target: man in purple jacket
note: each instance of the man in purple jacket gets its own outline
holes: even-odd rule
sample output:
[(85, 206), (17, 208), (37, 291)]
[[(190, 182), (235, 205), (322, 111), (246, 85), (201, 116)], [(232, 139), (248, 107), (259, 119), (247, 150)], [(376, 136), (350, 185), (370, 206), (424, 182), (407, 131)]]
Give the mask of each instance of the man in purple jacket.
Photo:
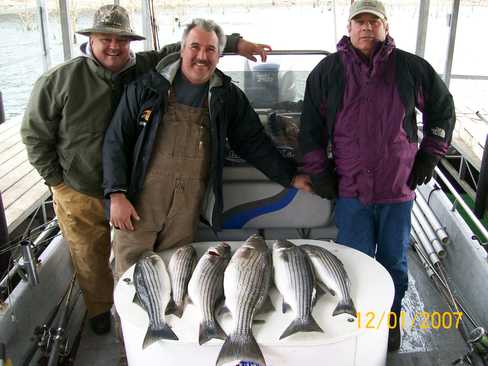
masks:
[[(383, 4), (378, 1), (358, 0), (351, 5), (348, 28), (349, 36), (344, 36), (337, 46), (338, 51), (322, 60), (311, 73), (307, 81), (301, 124), (300, 143), (304, 156), (304, 172), (310, 174), (313, 190), (320, 196), (330, 199), (336, 198), (336, 222), (338, 229), (338, 242), (359, 250), (375, 258), (388, 270), (394, 281), (395, 293), (392, 312), (399, 314), (403, 297), (408, 286), (406, 251), (409, 243), (411, 223), (410, 219), (415, 187), (430, 180), (435, 166), (448, 149), (455, 121), (455, 114), (452, 96), (433, 68), (422, 58), (396, 48), (393, 39), (389, 36), (387, 18)], [(388, 350), (398, 350), (401, 340), (400, 328), (390, 329)], [(415, 107), (423, 113), (423, 138), (419, 148)]]

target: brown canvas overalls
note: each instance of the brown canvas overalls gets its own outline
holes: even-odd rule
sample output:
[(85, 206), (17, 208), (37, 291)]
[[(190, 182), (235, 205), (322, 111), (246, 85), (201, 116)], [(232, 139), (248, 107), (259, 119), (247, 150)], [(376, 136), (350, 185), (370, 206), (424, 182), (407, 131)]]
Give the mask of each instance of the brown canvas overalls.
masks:
[(115, 257), (115, 270), (117, 279), (147, 250), (159, 251), (176, 246), (182, 246), (192, 242), (198, 225), (202, 198), (205, 191), (208, 173), (209, 151), (209, 116), (207, 102), (202, 109), (176, 103), (173, 90), (170, 95), (168, 108), (158, 128), (156, 139), (143, 189), (134, 206), (140, 217), (140, 221), (133, 220), (135, 231), (116, 230), (114, 243)]

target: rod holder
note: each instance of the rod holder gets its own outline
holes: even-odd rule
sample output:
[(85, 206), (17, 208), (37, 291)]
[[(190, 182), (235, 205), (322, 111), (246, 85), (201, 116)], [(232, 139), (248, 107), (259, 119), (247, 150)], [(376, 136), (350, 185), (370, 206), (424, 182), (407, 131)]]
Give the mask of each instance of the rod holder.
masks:
[(23, 262), (23, 268), (27, 274), (29, 283), (33, 286), (39, 285), (39, 279), (37, 269), (37, 261), (32, 253), (32, 249), (31, 242), (27, 240), (21, 241), (21, 247)]

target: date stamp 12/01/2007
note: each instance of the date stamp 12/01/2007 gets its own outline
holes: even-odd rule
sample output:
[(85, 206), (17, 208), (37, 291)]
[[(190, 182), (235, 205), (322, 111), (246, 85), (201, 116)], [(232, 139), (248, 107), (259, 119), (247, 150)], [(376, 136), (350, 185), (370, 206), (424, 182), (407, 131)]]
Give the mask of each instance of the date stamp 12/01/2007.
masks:
[(379, 313), (372, 311), (367, 312), (357, 312), (357, 325), (359, 329), (378, 329), (385, 325), (390, 329), (394, 328), (398, 326), (402, 329), (408, 328), (425, 330), (430, 329), (445, 329), (458, 328), (463, 315), (463, 312), (439, 312), (415, 311), (412, 315), (407, 317), (405, 311), (401, 311), (399, 315), (393, 312), (381, 312)]

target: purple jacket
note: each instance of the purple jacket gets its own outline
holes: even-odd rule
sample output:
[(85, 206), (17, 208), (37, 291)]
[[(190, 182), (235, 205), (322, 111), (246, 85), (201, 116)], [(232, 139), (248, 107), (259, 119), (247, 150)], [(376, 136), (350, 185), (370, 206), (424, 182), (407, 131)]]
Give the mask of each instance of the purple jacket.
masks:
[[(339, 197), (357, 197), (363, 204), (380, 203), (396, 203), (414, 199), (414, 193), (406, 183), (412, 168), (417, 148), (417, 143), (408, 138), (404, 125), (406, 110), (399, 93), (396, 78), (396, 64), (394, 55), (395, 47), (394, 40), (388, 36), (384, 42), (378, 44), (370, 63), (357, 51), (353, 48), (349, 38), (345, 36), (338, 44), (338, 51), (344, 72), (344, 90), (340, 107), (337, 112), (332, 134), (332, 154), (339, 179)], [(304, 173), (319, 174), (324, 170), (326, 163), (324, 146), (320, 149), (304, 149)], [(426, 134), (420, 148), (433, 155), (442, 156), (447, 152), (449, 138), (443, 139)], [(424, 90), (419, 82), (414, 91), (415, 106), (424, 113)], [(322, 119), (326, 118), (327, 100), (320, 100), (315, 109)], [(311, 110), (303, 111), (302, 124), (312, 123)], [(324, 136), (322, 145), (327, 145), (329, 138)], [(304, 109), (311, 104), (304, 101)], [(424, 122), (430, 117), (424, 115)], [(311, 85), (307, 81), (307, 89)], [(322, 123), (325, 131), (326, 123)]]

